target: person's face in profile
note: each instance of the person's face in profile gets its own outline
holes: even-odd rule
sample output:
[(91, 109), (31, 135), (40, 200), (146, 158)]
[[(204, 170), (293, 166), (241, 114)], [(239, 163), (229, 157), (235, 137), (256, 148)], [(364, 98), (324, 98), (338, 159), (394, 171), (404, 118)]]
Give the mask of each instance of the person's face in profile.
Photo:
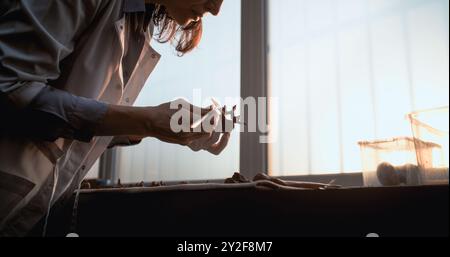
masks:
[(220, 13), (220, 9), (224, 0), (167, 0), (165, 6), (169, 16), (176, 21), (178, 25), (182, 26), (186, 26), (192, 22), (196, 22), (202, 19), (205, 14), (210, 13), (215, 16), (216, 16)]

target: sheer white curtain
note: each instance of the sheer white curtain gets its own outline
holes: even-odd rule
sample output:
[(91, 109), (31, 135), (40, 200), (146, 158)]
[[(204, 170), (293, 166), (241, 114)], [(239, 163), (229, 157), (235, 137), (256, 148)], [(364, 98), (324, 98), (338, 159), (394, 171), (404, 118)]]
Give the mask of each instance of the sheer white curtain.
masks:
[[(224, 103), (227, 97), (239, 98), (240, 92), (240, 1), (224, 1), (222, 12), (218, 17), (207, 16), (204, 20), (204, 32), (201, 46), (193, 52), (183, 57), (177, 57), (172, 47), (168, 45), (160, 45), (155, 42), (152, 46), (163, 56), (159, 64), (147, 83), (137, 102), (137, 106), (153, 106), (182, 97), (186, 98), (192, 102), (194, 97), (194, 90), (201, 91), (204, 107), (211, 104), (210, 97), (214, 97)], [(153, 181), (202, 180), (227, 178), (239, 169), (239, 133), (235, 132), (232, 136), (231, 142), (226, 150), (218, 157), (205, 152), (195, 153), (185, 147), (163, 143), (153, 139), (148, 139), (136, 147), (124, 148), (119, 151), (118, 176), (122, 182)]]
[(270, 88), (272, 96), (278, 97), (280, 104), (278, 110), (272, 110), (271, 116), (276, 124), (278, 141), (271, 146), (271, 170), (273, 175), (297, 175), (361, 171), (360, 152), (357, 141), (411, 135), (410, 127), (404, 117), (408, 112), (449, 105), (449, 0), (270, 0), (269, 24), (270, 28)]

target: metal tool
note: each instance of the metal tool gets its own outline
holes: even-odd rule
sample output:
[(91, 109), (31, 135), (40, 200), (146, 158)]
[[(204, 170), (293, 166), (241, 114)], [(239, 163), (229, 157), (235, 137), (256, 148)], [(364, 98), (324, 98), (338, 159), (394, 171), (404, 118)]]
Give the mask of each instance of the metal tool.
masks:
[(213, 110), (203, 117), (192, 124), (191, 128), (193, 129), (198, 127), (205, 121), (210, 119), (215, 115), (220, 115), (222, 118), (222, 124), (223, 128), (225, 128), (225, 124), (227, 124), (227, 122), (233, 122), (233, 128), (234, 130), (236, 124), (247, 126), (245, 122), (241, 120), (241, 116), (240, 115), (236, 115), (237, 105), (233, 106), (232, 110), (228, 111), (226, 106), (221, 107), (220, 103), (216, 100), (213, 97), (211, 100), (213, 104)]

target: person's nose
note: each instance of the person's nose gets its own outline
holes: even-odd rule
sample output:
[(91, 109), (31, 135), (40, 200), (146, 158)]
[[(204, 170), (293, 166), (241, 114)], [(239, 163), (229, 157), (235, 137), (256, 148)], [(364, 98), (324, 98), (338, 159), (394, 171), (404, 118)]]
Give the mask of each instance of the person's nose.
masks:
[(212, 15), (217, 16), (220, 12), (221, 7), (223, 3), (223, 0), (209, 0), (207, 3), (206, 7), (207, 9)]
[(205, 0), (207, 1), (202, 4), (200, 4), (192, 6), (192, 10), (201, 18), (208, 12), (215, 16), (217, 16), (220, 12), (221, 7), (223, 2), (223, 0)]

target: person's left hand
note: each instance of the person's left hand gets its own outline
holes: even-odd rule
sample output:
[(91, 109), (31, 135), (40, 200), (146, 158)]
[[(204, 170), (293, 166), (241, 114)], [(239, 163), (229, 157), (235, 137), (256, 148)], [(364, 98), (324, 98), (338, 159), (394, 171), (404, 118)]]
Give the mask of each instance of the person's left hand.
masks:
[(207, 151), (212, 154), (217, 155), (219, 155), (224, 151), (228, 144), (232, 133), (228, 132), (223, 133), (217, 132), (212, 132), (212, 133), (209, 138), (205, 138), (196, 140), (190, 143), (188, 146), (190, 149), (196, 152), (203, 150)]
[[(219, 155), (225, 150), (228, 145), (229, 141), (231, 137), (231, 132), (222, 133), (218, 132), (213, 132), (210, 137), (193, 141), (193, 142), (187, 145), (193, 151), (198, 152), (203, 150), (215, 155)], [(132, 142), (140, 142), (144, 138), (137, 136), (129, 136), (129, 140)]]
[[(228, 145), (231, 135), (231, 131), (216, 130), (220, 126), (224, 125), (218, 121), (222, 120), (224, 114), (219, 114), (217, 111), (214, 115), (202, 123), (210, 123), (210, 125), (212, 120), (213, 125), (210, 129), (211, 133), (209, 137), (197, 139), (187, 145), (192, 151), (198, 152), (203, 150), (215, 155), (220, 155), (225, 149)], [(217, 108), (221, 105), (216, 102), (211, 108)]]

